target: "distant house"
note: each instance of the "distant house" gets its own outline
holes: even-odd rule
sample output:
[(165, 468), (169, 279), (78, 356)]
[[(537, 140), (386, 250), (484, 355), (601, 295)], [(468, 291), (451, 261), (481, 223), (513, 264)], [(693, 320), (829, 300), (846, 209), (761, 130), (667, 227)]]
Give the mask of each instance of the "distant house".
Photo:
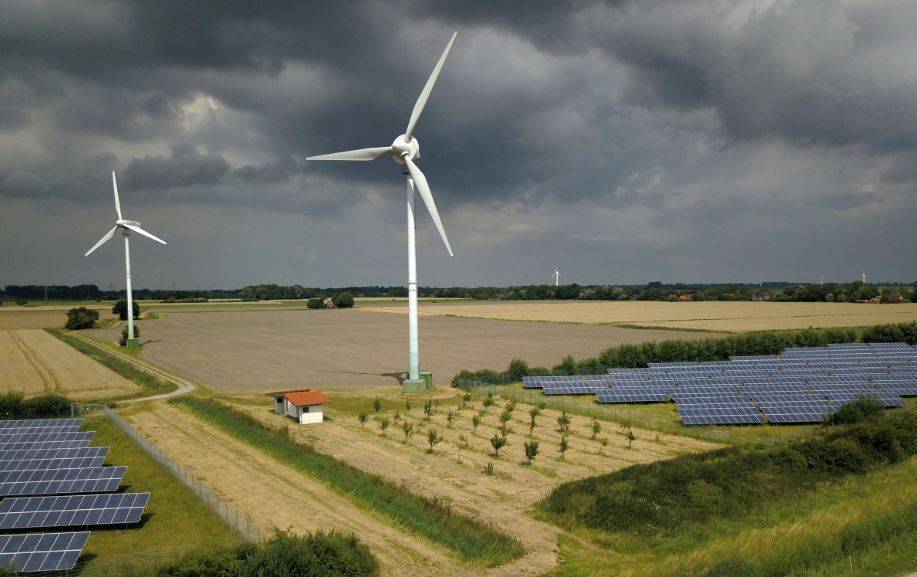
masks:
[(678, 300), (681, 301), (693, 301), (693, 294), (687, 293), (683, 293), (678, 296)]
[(329, 297), (327, 297), (323, 299), (323, 304), (324, 308), (329, 309), (334, 308), (335, 304), (334, 306), (333, 300)]
[(323, 407), (331, 401), (318, 390), (304, 389), (299, 390), (280, 391), (268, 393), (274, 400), (274, 410), (276, 414), (284, 414), (296, 420), (301, 424), (319, 423), (323, 421)]

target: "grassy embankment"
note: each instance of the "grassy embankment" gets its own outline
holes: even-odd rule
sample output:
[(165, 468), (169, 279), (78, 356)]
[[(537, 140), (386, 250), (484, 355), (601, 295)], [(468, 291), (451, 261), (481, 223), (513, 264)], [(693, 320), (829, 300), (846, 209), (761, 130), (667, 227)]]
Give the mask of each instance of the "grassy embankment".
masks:
[(139, 369), (133, 365), (102, 349), (89, 344), (69, 334), (65, 329), (45, 329), (47, 332), (120, 375), (134, 382), (143, 388), (142, 396), (167, 393), (173, 391), (177, 388), (175, 384), (166, 381)]
[(107, 463), (128, 466), (121, 488), (131, 492), (151, 492), (141, 525), (117, 530), (94, 530), (85, 548), (79, 567), (81, 577), (92, 577), (111, 574), (115, 568), (120, 569), (129, 566), (137, 568), (171, 561), (177, 554), (194, 549), (207, 549), (239, 543), (239, 539), (220, 517), (161, 466), (150, 458), (112, 422), (102, 417), (87, 418), (83, 428), (95, 431), (94, 445), (111, 447)]
[(623, 575), (632, 576), (692, 575), (700, 577), (753, 577), (853, 575), (892, 575), (917, 568), (917, 493), (913, 481), (917, 473), (917, 409), (902, 409), (874, 415), (854, 425), (823, 426), (805, 439), (770, 447), (732, 447), (700, 455), (688, 455), (655, 464), (633, 466), (614, 473), (563, 484), (538, 506), (545, 519), (565, 527), (582, 539), (566, 538), (561, 541), (562, 562), (555, 575)]
[(464, 562), (480, 566), (495, 566), (521, 556), (524, 552), (521, 544), (516, 540), (478, 521), (452, 512), (443, 504), (410, 493), (383, 478), (360, 470), (293, 440), (284, 429), (273, 429), (242, 412), (215, 400), (198, 397), (182, 397), (169, 401), (185, 408), (231, 435), (288, 465), (324, 483), (359, 506), (389, 519), (398, 527), (427, 539), (445, 548)]

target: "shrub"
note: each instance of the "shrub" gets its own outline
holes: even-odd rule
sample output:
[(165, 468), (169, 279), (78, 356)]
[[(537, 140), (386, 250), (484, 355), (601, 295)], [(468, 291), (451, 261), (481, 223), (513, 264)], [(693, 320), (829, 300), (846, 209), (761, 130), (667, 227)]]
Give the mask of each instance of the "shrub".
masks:
[[(128, 327), (124, 326), (122, 329), (121, 334), (119, 341), (120, 346), (126, 346), (128, 338)], [(133, 328), (134, 332), (134, 338), (139, 340), (140, 334), (140, 327), (135, 324)]]
[(407, 443), (412, 436), (414, 435), (415, 431), (415, 427), (413, 423), (406, 420), (402, 422), (401, 427), (404, 437), (403, 443)]
[(360, 412), (358, 416), (358, 419), (362, 427), (364, 426), (368, 419), (369, 418), (367, 413), (365, 412)]
[(0, 396), (0, 418), (5, 419), (38, 418), (52, 418), (69, 416), (70, 412), (71, 401), (66, 397), (54, 393), (34, 397), (26, 400), (23, 394), (18, 392), (8, 392)]
[(315, 297), (308, 299), (307, 304), (308, 309), (324, 309), (324, 303), (322, 298)]
[(375, 412), (377, 413), (381, 410), (382, 406), (381, 402), (379, 398), (374, 398), (373, 403), (373, 407)]
[(348, 292), (343, 292), (333, 297), (333, 303), (335, 307), (342, 308), (352, 308), (354, 305), (354, 299), (352, 295)]
[(427, 436), (428, 448), (427, 453), (433, 453), (434, 447), (444, 439), (443, 435), (435, 428), (431, 427), (428, 431)]
[(387, 436), (387, 430), (391, 423), (390, 418), (383, 416), (377, 419), (378, 424), (381, 431), (382, 436)]
[(527, 363), (523, 360), (517, 358), (510, 361), (507, 373), (510, 378), (515, 381), (521, 380), (523, 376), (527, 376), (529, 367)]
[(78, 330), (94, 328), (99, 317), (98, 311), (89, 309), (85, 307), (71, 308), (67, 314), (67, 319), (65, 327), (70, 330)]
[(494, 449), (494, 454), (496, 458), (499, 458), (499, 450), (507, 444), (507, 438), (496, 434), (490, 440), (491, 444)]
[(559, 447), (560, 459), (563, 459), (566, 451), (569, 449), (569, 444), (568, 439), (566, 435), (562, 435), (559, 443)]
[(565, 433), (569, 430), (571, 422), (571, 418), (567, 415), (565, 411), (562, 411), (561, 415), (557, 417), (558, 428), (558, 432)]
[[(117, 315), (119, 319), (123, 321), (127, 320), (127, 304), (126, 300), (122, 299), (115, 303), (112, 309), (112, 313)], [(132, 303), (133, 315), (134, 319), (140, 319), (140, 307), (137, 301), (133, 299)]]
[(527, 459), (529, 465), (537, 455), (539, 447), (539, 440), (533, 440), (524, 443), (524, 449), (525, 455)]
[(853, 424), (864, 420), (873, 419), (879, 417), (884, 411), (883, 405), (871, 397), (862, 396), (853, 402), (841, 406), (839, 410), (827, 417), (827, 422), (831, 424)]
[(0, 418), (5, 419), (12, 419), (21, 418), (24, 413), (24, 394), (17, 392), (8, 392), (0, 396)]
[(16, 303), (18, 306), (24, 306), (26, 305), (28, 301), (24, 299), (18, 299), (17, 298)]

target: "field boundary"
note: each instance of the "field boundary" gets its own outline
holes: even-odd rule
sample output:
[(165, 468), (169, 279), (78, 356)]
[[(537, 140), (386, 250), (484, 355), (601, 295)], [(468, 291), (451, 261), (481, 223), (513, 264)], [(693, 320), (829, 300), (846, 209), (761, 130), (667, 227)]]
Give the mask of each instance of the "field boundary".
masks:
[(174, 461), (149, 439), (134, 428), (111, 408), (106, 406), (104, 410), (105, 416), (110, 420), (136, 444), (145, 453), (156, 462), (170, 472), (174, 477), (214, 510), (218, 515), (244, 539), (256, 543), (261, 542), (262, 538), (261, 531), (250, 523), (246, 518), (219, 497), (186, 469)]

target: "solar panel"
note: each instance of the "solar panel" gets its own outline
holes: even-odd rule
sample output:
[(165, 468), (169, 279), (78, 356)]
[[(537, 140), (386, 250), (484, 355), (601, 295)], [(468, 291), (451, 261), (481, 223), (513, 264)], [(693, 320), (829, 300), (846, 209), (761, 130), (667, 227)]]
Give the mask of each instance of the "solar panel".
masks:
[(712, 406), (700, 405), (678, 405), (678, 412), (684, 425), (729, 424), (759, 424), (764, 423), (764, 418), (754, 406), (750, 404), (746, 406), (725, 404)]
[(14, 442), (0, 443), (0, 460), (6, 459), (5, 455), (19, 450), (42, 449), (71, 449), (88, 447), (91, 440), (92, 433), (89, 433), (91, 437), (72, 440), (45, 441), (37, 442)]
[(30, 430), (30, 432), (17, 432), (5, 434), (0, 434), (0, 449), (2, 449), (4, 444), (13, 443), (35, 443), (57, 441), (66, 441), (87, 439), (91, 441), (94, 433), (82, 431)]
[(105, 447), (80, 447), (78, 448), (32, 448), (4, 451), (0, 452), (0, 463), (11, 461), (45, 459), (72, 458), (88, 456), (101, 453), (107, 454), (109, 448)]
[(760, 403), (759, 406), (762, 412), (766, 415), (768, 422), (785, 424), (819, 422), (827, 415), (833, 411), (827, 402), (793, 403), (786, 403), (774, 402), (772, 403)]
[(68, 418), (66, 419), (29, 419), (7, 420), (0, 420), (0, 430), (13, 429), (36, 429), (62, 427), (70, 427), (74, 429), (78, 428), (83, 422), (83, 418)]
[(88, 531), (76, 532), (4, 535), (0, 537), (0, 566), (6, 566), (20, 572), (59, 571), (69, 570), (74, 567), (90, 534)]
[(130, 524), (139, 522), (149, 498), (150, 493), (117, 493), (111, 494), (8, 498), (0, 502), (0, 530), (70, 527), (82, 527), (118, 524)]
[(27, 495), (47, 495), (81, 493), (111, 492), (117, 490), (127, 468), (119, 465), (118, 467), (98, 467), (74, 469), (35, 470), (25, 471), (12, 471), (0, 472), (0, 497)]
[(669, 401), (669, 395), (667, 391), (664, 387), (616, 387), (611, 389), (601, 390), (596, 393), (598, 402), (601, 403), (634, 403), (665, 402)]
[[(42, 459), (11, 461), (4, 461), (0, 462), (0, 471), (50, 470), (51, 469), (66, 469), (95, 467), (102, 466), (107, 455), (104, 453), (93, 456), (71, 458), (49, 459)], [(103, 448), (106, 452), (108, 448)]]

